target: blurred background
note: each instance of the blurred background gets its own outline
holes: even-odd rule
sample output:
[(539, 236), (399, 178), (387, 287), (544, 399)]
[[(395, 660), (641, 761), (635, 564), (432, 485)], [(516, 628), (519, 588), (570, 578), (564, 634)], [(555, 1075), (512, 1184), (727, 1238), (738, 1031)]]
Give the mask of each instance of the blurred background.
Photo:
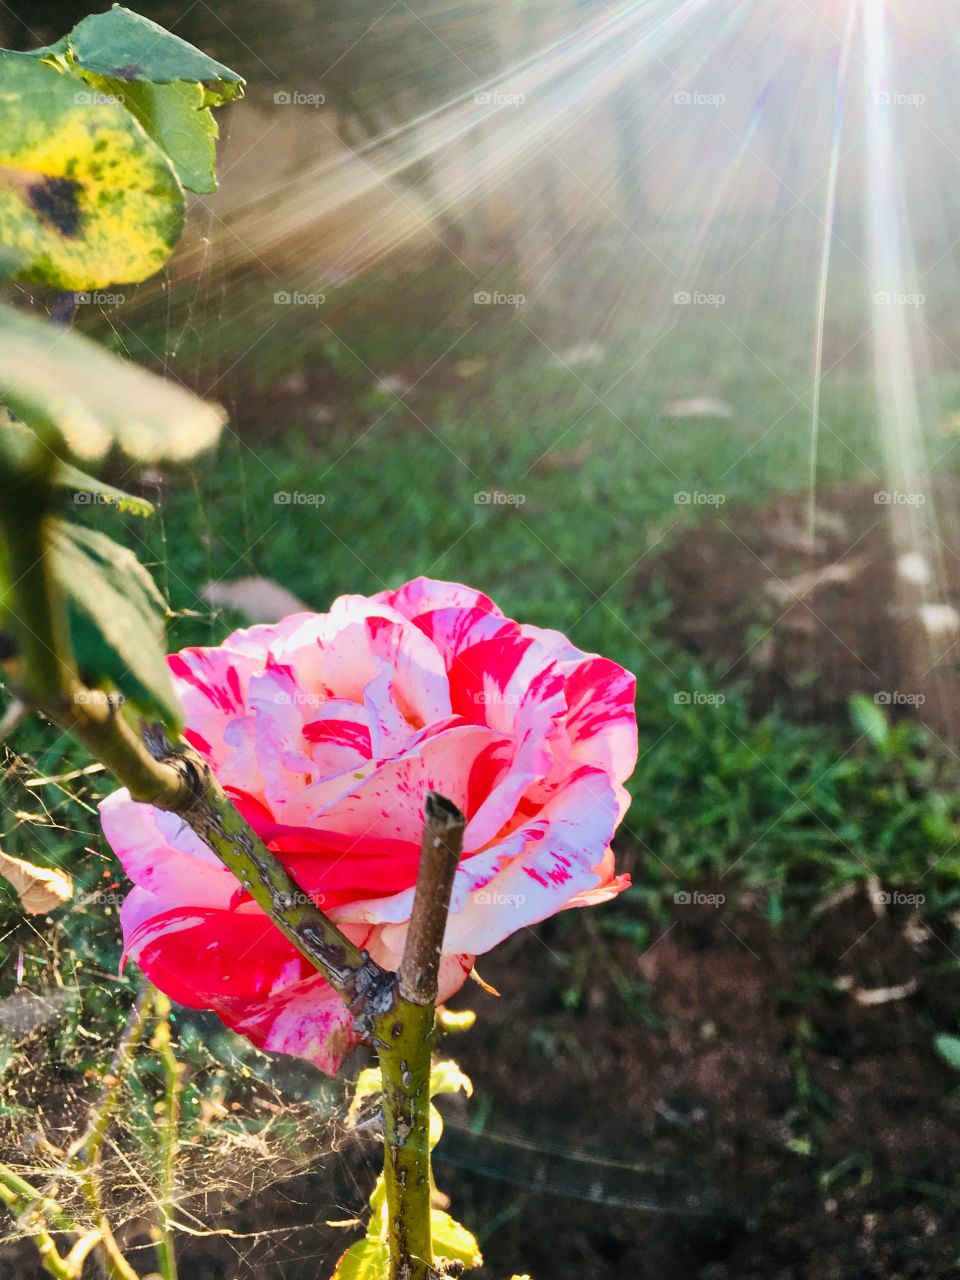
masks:
[[(156, 521), (127, 520), (127, 537), (171, 602), (173, 645), (217, 642), (237, 623), (426, 575), (464, 580), (490, 593), (509, 615), (562, 630), (638, 673), (641, 752), (618, 852), (635, 885), (613, 905), (518, 934), (480, 967), (502, 998), (468, 992), (479, 1024), (455, 1049), (478, 1088), (467, 1110), (450, 1114), (437, 1174), (488, 1258), (481, 1275), (791, 1278), (954, 1276), (960, 1263), (960, 977), (960, 526), (960, 137), (960, 16), (949, 0), (484, 0), (140, 1), (140, 11), (246, 75), (247, 97), (221, 111), (220, 192), (193, 202), (187, 235), (164, 275), (81, 306), (80, 328), (229, 407), (232, 425), (220, 450), (188, 471), (111, 474), (160, 505)], [(179, 1031), (192, 1066), (179, 1188), (190, 1278), (328, 1275), (345, 1236), (310, 1224), (360, 1213), (378, 1151), (342, 1133), (343, 1096), (304, 1068), (272, 1062), (192, 1014)], [(55, 920), (25, 922), (9, 900), (0, 920), (4, 1148), (39, 1159), (33, 1114), (45, 1107), (45, 1141), (67, 1145), (72, 1116), (125, 1013), (135, 974), (117, 988), (118, 926), (102, 892), (118, 873), (93, 814), (107, 781), (62, 740), (26, 724), (4, 745), (4, 849), (87, 870), (84, 892)], [(13, 0), (0, 11), (0, 44), (29, 49), (59, 37), (87, 12), (87, 4)], [(151, 1179), (133, 1127), (114, 1189), (136, 1243)], [(14, 1230), (0, 1250), (10, 1276), (40, 1275)]]

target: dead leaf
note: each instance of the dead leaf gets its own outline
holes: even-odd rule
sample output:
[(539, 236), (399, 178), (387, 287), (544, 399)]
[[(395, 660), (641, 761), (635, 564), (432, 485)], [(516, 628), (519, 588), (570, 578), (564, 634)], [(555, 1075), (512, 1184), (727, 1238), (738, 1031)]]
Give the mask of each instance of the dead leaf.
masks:
[(42, 914), (54, 910), (71, 899), (73, 892), (72, 878), (64, 872), (50, 868), (39, 867), (0, 851), (0, 873), (13, 887), (20, 898), (24, 911), (30, 914)]
[(593, 452), (593, 442), (589, 439), (584, 439), (576, 448), (569, 450), (553, 450), (546, 453), (536, 460), (530, 469), (532, 473), (548, 474), (558, 471), (579, 468)]
[(824, 567), (803, 572), (786, 581), (778, 579), (769, 579), (764, 585), (765, 592), (781, 603), (787, 603), (793, 600), (799, 600), (821, 587), (829, 585), (840, 585), (848, 583), (856, 577), (866, 564), (866, 557), (853, 557)]
[(877, 1006), (902, 1000), (916, 993), (919, 987), (918, 980), (911, 979), (905, 983), (894, 986), (869, 989), (858, 989), (853, 992), (855, 1001), (862, 1006)]
[(207, 583), (201, 591), (202, 598), (209, 603), (228, 607), (244, 614), (252, 623), (273, 623), (291, 614), (309, 611), (309, 606), (276, 582), (263, 577), (248, 577), (226, 582)]
[(701, 396), (667, 402), (663, 408), (663, 416), (669, 419), (703, 419), (710, 418), (729, 420), (734, 416), (733, 406), (718, 397)]

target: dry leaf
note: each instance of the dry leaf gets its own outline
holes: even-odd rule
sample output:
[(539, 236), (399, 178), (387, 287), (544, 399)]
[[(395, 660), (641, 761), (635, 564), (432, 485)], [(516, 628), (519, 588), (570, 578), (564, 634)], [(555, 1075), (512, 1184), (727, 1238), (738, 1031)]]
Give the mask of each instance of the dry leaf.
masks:
[(667, 402), (664, 406), (663, 415), (670, 419), (701, 419), (712, 418), (724, 420), (732, 419), (734, 413), (733, 406), (721, 399), (714, 397), (703, 396)]
[(20, 898), (24, 910), (29, 914), (41, 914), (51, 911), (69, 901), (73, 892), (72, 879), (65, 873), (55, 869), (39, 867), (0, 851), (0, 874), (13, 886)]
[(202, 590), (201, 596), (207, 602), (232, 608), (246, 615), (249, 620), (255, 623), (273, 623), (291, 614), (309, 611), (309, 606), (277, 583), (264, 577), (248, 577), (227, 582), (208, 583)]
[(854, 998), (860, 1006), (876, 1006), (902, 1000), (916, 993), (919, 985), (916, 979), (912, 979), (902, 985), (870, 989), (859, 989), (854, 991)]

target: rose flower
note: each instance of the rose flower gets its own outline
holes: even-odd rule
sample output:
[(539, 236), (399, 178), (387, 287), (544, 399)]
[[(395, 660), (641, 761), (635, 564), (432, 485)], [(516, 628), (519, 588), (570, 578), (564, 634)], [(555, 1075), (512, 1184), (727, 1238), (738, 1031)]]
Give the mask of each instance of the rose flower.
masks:
[[(187, 648), (168, 659), (186, 715), (185, 738), (203, 755), (241, 813), (315, 903), (383, 967), (396, 971), (402, 955), (418, 869), (425, 797), (433, 789), (456, 804), (468, 819), (443, 947), (439, 999), (458, 991), (477, 957), (514, 932), (567, 908), (605, 902), (627, 886), (628, 877), (615, 875), (610, 840), (629, 803), (624, 784), (637, 759), (634, 677), (614, 662), (578, 651), (560, 633), (510, 621), (486, 596), (462, 585), (420, 578), (390, 593), (339, 597), (326, 614), (301, 613), (233, 633), (218, 648)], [(226, 1024), (263, 1049), (301, 1056), (332, 1075), (356, 1040), (351, 1016), (340, 997), (274, 925), (225, 866), (176, 815), (138, 803), (120, 789), (100, 806), (104, 833), (134, 885), (121, 907), (125, 952), (162, 991), (188, 1007), (213, 1009)]]

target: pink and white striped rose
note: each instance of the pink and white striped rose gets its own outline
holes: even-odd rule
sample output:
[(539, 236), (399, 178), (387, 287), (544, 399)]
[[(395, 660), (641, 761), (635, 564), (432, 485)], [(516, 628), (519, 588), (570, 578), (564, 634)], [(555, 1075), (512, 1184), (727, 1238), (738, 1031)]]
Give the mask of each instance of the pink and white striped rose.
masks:
[[(576, 650), (560, 633), (509, 621), (487, 596), (458, 584), (419, 578), (392, 592), (338, 598), (326, 614), (298, 613), (279, 622), (237, 631), (216, 648), (188, 648), (168, 659), (186, 712), (186, 738), (204, 755), (241, 812), (302, 887), (349, 936), (389, 970), (399, 966), (412, 904), (426, 793), (437, 790), (461, 808), (469, 819), (444, 942), (440, 998), (447, 999), (462, 985), (476, 958), (512, 933), (564, 909), (606, 901), (626, 887), (629, 878), (615, 874), (610, 841), (629, 801), (624, 786), (637, 758), (633, 676), (612, 661)], [(340, 998), (281, 934), (212, 852), (177, 817), (135, 802), (121, 789), (101, 804), (102, 828), (134, 885), (121, 910), (126, 952), (158, 987), (183, 1005), (210, 1009), (260, 1047), (306, 1058), (331, 1075), (356, 1041), (350, 1015)]]

